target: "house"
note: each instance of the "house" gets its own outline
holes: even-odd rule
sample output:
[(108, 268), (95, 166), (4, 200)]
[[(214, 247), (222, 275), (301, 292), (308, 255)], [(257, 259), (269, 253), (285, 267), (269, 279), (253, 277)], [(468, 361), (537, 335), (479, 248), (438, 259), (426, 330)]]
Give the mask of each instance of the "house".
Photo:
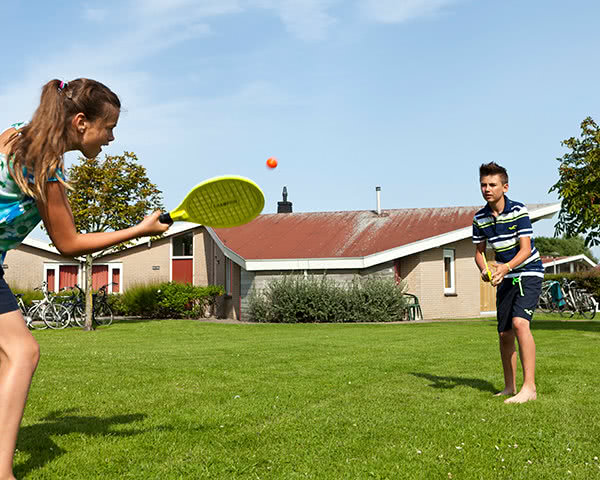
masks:
[[(122, 292), (136, 284), (167, 281), (187, 282), (196, 285), (219, 284), (226, 288), (226, 296), (219, 301), (218, 316), (245, 320), (247, 316), (249, 300), (252, 291), (262, 289), (272, 280), (288, 274), (323, 275), (340, 282), (347, 282), (356, 276), (377, 275), (406, 281), (407, 290), (419, 298), (425, 318), (471, 318), (494, 313), (495, 309), (495, 290), (487, 283), (482, 282), (473, 261), (474, 247), (471, 240), (473, 214), (481, 207), (459, 207), (300, 213), (293, 213), (284, 196), (283, 213), (261, 215), (246, 225), (228, 229), (214, 229), (187, 223), (176, 224), (165, 236), (157, 240), (141, 239), (125, 250), (104, 255), (95, 260), (93, 281), (95, 289), (102, 284), (113, 283), (112, 292)], [(82, 259), (65, 259), (53, 251), (30, 242), (9, 253), (6, 259), (7, 282), (27, 286), (36, 285), (46, 278), (55, 290), (82, 279)], [(551, 217), (560, 209), (560, 203), (527, 205), (532, 222)], [(28, 271), (26, 280), (21, 271)]]
[(546, 273), (550, 274), (565, 273), (572, 273), (589, 270), (599, 267), (590, 258), (583, 254), (572, 256), (561, 256), (557, 257), (545, 256), (542, 257), (542, 262)]

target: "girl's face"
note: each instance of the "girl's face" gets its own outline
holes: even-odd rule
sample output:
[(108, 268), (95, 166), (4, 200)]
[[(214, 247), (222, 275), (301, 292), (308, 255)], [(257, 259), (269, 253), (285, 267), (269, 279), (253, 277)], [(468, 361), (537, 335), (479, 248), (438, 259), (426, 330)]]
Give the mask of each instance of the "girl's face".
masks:
[(94, 158), (98, 156), (102, 150), (102, 147), (107, 145), (114, 140), (113, 130), (116, 126), (119, 118), (120, 111), (110, 105), (108, 114), (93, 121), (87, 121), (82, 133), (79, 149), (86, 158)]

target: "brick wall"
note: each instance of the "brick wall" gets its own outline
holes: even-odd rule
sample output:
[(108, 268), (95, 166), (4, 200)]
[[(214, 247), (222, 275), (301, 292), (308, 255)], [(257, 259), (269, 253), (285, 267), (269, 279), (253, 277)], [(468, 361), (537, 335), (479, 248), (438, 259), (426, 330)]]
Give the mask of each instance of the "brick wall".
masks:
[[(474, 263), (474, 247), (470, 239), (460, 241), (413, 255), (401, 259), (400, 274), (407, 282), (409, 292), (418, 296), (425, 319), (444, 318), (472, 318), (480, 316), (480, 279), (478, 271)], [(444, 266), (443, 253), (444, 249), (454, 249), (455, 267), (455, 294), (444, 294)]]
[(4, 262), (5, 266), (5, 280), (12, 289), (32, 289), (39, 286), (44, 279), (44, 262), (61, 263), (75, 262), (73, 259), (25, 245), (21, 245), (15, 249), (8, 251)]

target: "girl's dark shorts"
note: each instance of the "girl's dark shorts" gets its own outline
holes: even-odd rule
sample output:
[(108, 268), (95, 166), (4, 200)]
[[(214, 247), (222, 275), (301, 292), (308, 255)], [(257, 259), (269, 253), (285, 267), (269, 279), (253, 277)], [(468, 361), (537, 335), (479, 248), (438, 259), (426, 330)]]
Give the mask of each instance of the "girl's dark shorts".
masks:
[(535, 308), (537, 307), (542, 285), (542, 278), (535, 276), (520, 276), (523, 293), (523, 297), (518, 284), (513, 284), (513, 278), (507, 278), (502, 281), (497, 290), (497, 310), (498, 332), (508, 331), (512, 329), (512, 319), (515, 317), (523, 318), (531, 322)]
[(5, 280), (4, 279), (4, 271), (0, 266), (0, 314), (11, 312), (19, 309), (16, 299)]

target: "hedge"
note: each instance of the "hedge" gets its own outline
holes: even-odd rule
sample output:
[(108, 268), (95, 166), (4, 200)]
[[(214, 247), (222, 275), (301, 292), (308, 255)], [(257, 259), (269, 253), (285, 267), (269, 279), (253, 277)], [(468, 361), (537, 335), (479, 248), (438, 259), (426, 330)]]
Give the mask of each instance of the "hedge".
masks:
[(398, 285), (393, 279), (377, 277), (357, 277), (348, 284), (339, 284), (325, 276), (313, 277), (306, 277), (298, 275), (288, 275), (270, 282), (261, 292), (253, 291), (249, 301), (249, 321), (278, 323), (379, 322), (402, 321), (405, 317), (406, 301), (403, 295), (405, 288), (404, 284)]

